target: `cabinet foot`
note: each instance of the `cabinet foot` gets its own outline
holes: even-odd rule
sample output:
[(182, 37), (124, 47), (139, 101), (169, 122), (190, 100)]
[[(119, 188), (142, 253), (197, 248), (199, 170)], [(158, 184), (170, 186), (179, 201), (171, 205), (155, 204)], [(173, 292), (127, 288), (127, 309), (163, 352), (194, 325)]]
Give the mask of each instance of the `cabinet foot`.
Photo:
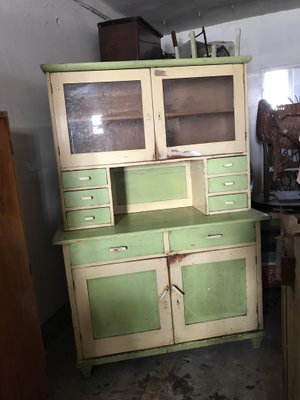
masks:
[(251, 339), (251, 342), (253, 349), (258, 349), (262, 346), (261, 345), (263, 338), (263, 336), (257, 336), (259, 337), (255, 337)]
[(87, 366), (80, 366), (79, 368), (81, 373), (84, 379), (85, 377), (86, 379), (91, 377), (92, 371), (93, 366), (89, 365)]

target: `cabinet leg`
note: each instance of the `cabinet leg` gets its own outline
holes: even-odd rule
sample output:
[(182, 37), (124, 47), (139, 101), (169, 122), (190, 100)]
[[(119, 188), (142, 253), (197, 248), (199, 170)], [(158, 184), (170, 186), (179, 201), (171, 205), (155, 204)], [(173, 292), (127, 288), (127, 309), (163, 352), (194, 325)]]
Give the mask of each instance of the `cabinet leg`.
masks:
[(263, 338), (263, 336), (258, 336), (260, 337), (252, 338), (251, 341), (253, 349), (258, 349), (262, 346), (261, 345)]
[(86, 365), (84, 366), (80, 366), (79, 368), (84, 379), (85, 377), (86, 379), (91, 377), (92, 372), (92, 368), (94, 368), (90, 365)]

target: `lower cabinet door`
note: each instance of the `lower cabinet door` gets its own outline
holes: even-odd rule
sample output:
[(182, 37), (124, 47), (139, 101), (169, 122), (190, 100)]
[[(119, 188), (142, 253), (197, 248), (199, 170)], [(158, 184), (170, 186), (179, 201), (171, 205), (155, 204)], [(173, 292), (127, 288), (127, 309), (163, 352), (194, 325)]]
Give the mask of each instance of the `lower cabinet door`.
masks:
[(73, 269), (73, 274), (83, 355), (84, 358), (96, 357), (166, 345), (174, 343), (173, 336), (169, 284), (167, 262), (165, 258), (144, 260)]
[(256, 245), (246, 247), (191, 254), (186, 256), (175, 256), (169, 258), (174, 329), (175, 343), (226, 335), (254, 330), (258, 329), (258, 317), (257, 313), (258, 299), (258, 289), (256, 261)]

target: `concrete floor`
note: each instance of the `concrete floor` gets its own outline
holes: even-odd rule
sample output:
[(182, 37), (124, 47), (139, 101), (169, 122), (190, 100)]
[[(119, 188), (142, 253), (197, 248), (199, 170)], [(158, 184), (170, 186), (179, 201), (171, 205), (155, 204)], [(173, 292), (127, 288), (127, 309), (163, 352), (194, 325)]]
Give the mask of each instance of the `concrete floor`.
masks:
[(179, 400), (282, 400), (282, 362), (280, 329), (280, 291), (276, 289), (270, 289), (264, 293), (264, 312), (266, 335), (260, 349), (253, 350), (250, 341), (237, 342), (163, 355), (131, 360), (95, 367), (91, 378), (84, 380), (76, 366), (76, 358), (71, 324), (63, 328), (59, 336), (48, 345), (48, 379), (50, 384), (51, 400)]

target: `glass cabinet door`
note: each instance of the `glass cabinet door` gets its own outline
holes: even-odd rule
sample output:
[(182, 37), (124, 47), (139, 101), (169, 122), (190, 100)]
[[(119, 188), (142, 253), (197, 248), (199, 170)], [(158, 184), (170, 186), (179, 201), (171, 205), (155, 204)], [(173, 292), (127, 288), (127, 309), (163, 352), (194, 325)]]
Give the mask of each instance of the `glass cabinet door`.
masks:
[(245, 151), (245, 126), (243, 66), (239, 65), (217, 65), (219, 66), (190, 67), (158, 69), (153, 71), (153, 81), (156, 133), (156, 138), (158, 145), (159, 158), (186, 157), (239, 152)]
[(152, 160), (154, 153), (154, 132), (152, 112), (150, 74), (148, 70), (100, 71), (53, 74), (52, 80), (54, 113), (56, 120), (58, 143), (62, 166), (68, 167), (75, 166), (83, 166), (118, 162)]

